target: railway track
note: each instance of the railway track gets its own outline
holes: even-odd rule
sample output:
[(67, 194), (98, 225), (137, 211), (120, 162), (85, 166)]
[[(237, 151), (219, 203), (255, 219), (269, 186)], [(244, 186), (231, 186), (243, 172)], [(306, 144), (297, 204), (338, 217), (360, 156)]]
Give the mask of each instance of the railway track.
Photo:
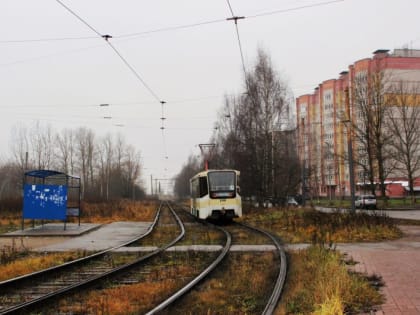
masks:
[(277, 276), (272, 286), (272, 290), (265, 304), (262, 314), (267, 315), (273, 314), (281, 295), (284, 286), (287, 270), (287, 261), (284, 249), (278, 239), (271, 234), (261, 229), (244, 224), (236, 223), (231, 227), (224, 228), (219, 226), (217, 228), (221, 230), (226, 237), (226, 243), (217, 258), (201, 273), (186, 285), (146, 314), (150, 315), (159, 313), (166, 309), (167, 314), (171, 314), (171, 310), (168, 310), (173, 304), (187, 293), (195, 288), (213, 271), (219, 266), (222, 260), (226, 257), (232, 246), (232, 233), (238, 240), (234, 242), (238, 244), (244, 243), (240, 238), (247, 238), (243, 236), (237, 236), (238, 232), (232, 230), (238, 227), (241, 229), (245, 229), (255, 234), (255, 233), (260, 235), (252, 240), (262, 243), (261, 236), (266, 240), (268, 238), (274, 245), (276, 249), (277, 257), (280, 263), (278, 267), (278, 271)]
[(287, 260), (284, 248), (283, 247), (277, 237), (270, 233), (264, 230), (248, 225), (241, 223), (237, 223), (251, 230), (257, 231), (258, 233), (262, 234), (271, 239), (271, 240), (276, 248), (277, 253), (280, 263), (278, 274), (271, 294), (266, 304), (266, 306), (262, 314), (267, 315), (273, 314), (279, 300), (281, 296), (284, 286), (286, 278), (287, 272)]
[(163, 204), (162, 202), (159, 207), (153, 223), (146, 233), (130, 240), (123, 244), (61, 265), (23, 276), (0, 282), (0, 314), (14, 314), (25, 313), (31, 308), (37, 307), (52, 300), (75, 291), (86, 287), (120, 273), (125, 272), (177, 243), (185, 235), (185, 228), (181, 221), (174, 211), (170, 209), (180, 228), (181, 232), (171, 241), (157, 249), (141, 257), (134, 255), (128, 255), (118, 266), (114, 266), (112, 257), (114, 250), (137, 242), (151, 233), (155, 227), (161, 215)]
[[(164, 313), (171, 309), (171, 306), (199, 285), (226, 260), (233, 243), (231, 234), (237, 245), (243, 244), (243, 240), (238, 235), (245, 232), (238, 233), (235, 229), (249, 230), (265, 236), (261, 238), (270, 238), (276, 247), (277, 255), (280, 262), (278, 274), (271, 293), (267, 298), (266, 305), (262, 314), (272, 314), (277, 304), (284, 284), (286, 272), (286, 258), (281, 245), (275, 237), (264, 231), (249, 226), (236, 224), (226, 227), (214, 226), (202, 221), (198, 222), (191, 218), (187, 212), (179, 210), (178, 215), (170, 205), (166, 204), (175, 219), (180, 232), (175, 238), (173, 232), (167, 233), (165, 229), (163, 234), (167, 234), (164, 240), (165, 244), (141, 257), (133, 253), (117, 254), (115, 250), (135, 244), (140, 240), (144, 243), (144, 236), (149, 235), (158, 224), (161, 228), (176, 225), (168, 219), (162, 218), (162, 211), (163, 203), (158, 209), (155, 219), (146, 235), (131, 240), (120, 246), (53, 268), (26, 276), (6, 281), (0, 283), (0, 314), (24, 314), (29, 309), (40, 309), (44, 305), (50, 305), (52, 300), (68, 296), (77, 291), (84, 292), (87, 287), (93, 288), (107, 279), (106, 286), (128, 285), (138, 283), (140, 278), (136, 273), (145, 273), (145, 262), (161, 253), (181, 240), (187, 231), (183, 223), (185, 221), (190, 237), (181, 241), (187, 244), (203, 243), (203, 238), (196, 239), (199, 233), (208, 233), (203, 224), (212, 229), (218, 229), (223, 236), (224, 242), (220, 251), (212, 256), (213, 261), (204, 267), (187, 281), (183, 281), (184, 285), (174, 293), (170, 294), (148, 312), (148, 314)], [(121, 263), (121, 257), (118, 267), (111, 263), (115, 254), (124, 256)], [(207, 240), (210, 237), (203, 237)], [(216, 242), (220, 243), (220, 239)]]

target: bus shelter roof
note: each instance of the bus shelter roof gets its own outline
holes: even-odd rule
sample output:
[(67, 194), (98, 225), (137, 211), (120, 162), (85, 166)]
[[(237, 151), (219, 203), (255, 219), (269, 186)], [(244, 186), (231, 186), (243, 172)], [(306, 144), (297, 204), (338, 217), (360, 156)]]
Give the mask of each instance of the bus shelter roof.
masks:
[(31, 171), (25, 172), (24, 176), (28, 176), (40, 178), (45, 178), (53, 176), (64, 176), (68, 178), (77, 179), (81, 178), (80, 177), (66, 174), (58, 171), (50, 170), (33, 170)]

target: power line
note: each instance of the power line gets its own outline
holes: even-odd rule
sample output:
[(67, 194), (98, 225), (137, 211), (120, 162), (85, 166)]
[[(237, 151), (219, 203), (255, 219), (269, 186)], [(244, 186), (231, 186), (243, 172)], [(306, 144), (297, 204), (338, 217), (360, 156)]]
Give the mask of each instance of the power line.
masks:
[(165, 134), (165, 126), (164, 121), (165, 123), (166, 118), (164, 115), (164, 104), (166, 103), (165, 101), (161, 101), (161, 127), (160, 127), (162, 134), (163, 147), (163, 151), (165, 159), (167, 159), (168, 158), (167, 153), (166, 141)]
[(56, 0), (56, 2), (57, 2), (73, 15), (80, 21), (84, 24), (95, 33), (99, 36), (102, 37), (102, 34), (101, 34), (94, 28), (90, 25), (76, 13), (67, 6), (62, 2), (60, 0)]
[(227, 21), (224, 19), (214, 19), (216, 20), (212, 20), (200, 22), (189, 24), (161, 28), (153, 30), (139, 32), (124, 34), (117, 36), (114, 37), (116, 38), (122, 38), (137, 37), (150, 34), (157, 33), (172, 31), (197, 27), (205, 25), (220, 23)]
[(61, 0), (56, 0), (56, 1), (74, 16), (100, 37), (104, 39), (106, 42), (111, 48), (119, 57), (135, 76), (143, 85), (153, 96), (158, 102), (161, 102), (161, 100), (157, 95), (148, 85), (142, 78), (139, 74), (128, 62), (115, 47), (116, 46), (113, 46), (109, 40), (113, 37), (112, 36), (108, 34), (102, 34), (99, 32), (82, 18), (76, 13), (67, 6), (60, 1)]
[(51, 38), (47, 38), (31, 39), (11, 40), (1, 40), (0, 43), (3, 44), (25, 43), (38, 42), (44, 42), (63, 41), (67, 41), (82, 40), (95, 39), (98, 37), (91, 36), (88, 36), (84, 37), (71, 37)]
[(258, 14), (250, 15), (246, 17), (248, 18), (256, 18), (279, 14), (294, 11), (310, 8), (327, 5), (340, 2), (344, 2), (346, 0), (332, 0), (334, 1), (329, 1), (323, 2), (307, 5), (296, 7), (286, 9), (282, 9), (270, 11)]
[(234, 13), (232, 7), (229, 0), (227, 0), (227, 3), (230, 11), (233, 17), (234, 16), (236, 15)]
[[(165, 27), (146, 31), (137, 32), (118, 35), (113, 36), (114, 39), (134, 37), (156, 33), (172, 31), (197, 27), (213, 24), (219, 23), (226, 22), (226, 19), (215, 19), (213, 20), (203, 21), (189, 24)], [(318, 3), (297, 7), (285, 9), (274, 10), (252, 15), (246, 16), (248, 18), (256, 18), (285, 13), (288, 12), (293, 11), (320, 6), (322, 6), (344, 1), (346, 0), (333, 0), (335, 1), (330, 1)], [(82, 40), (93, 39), (96, 37), (89, 36), (84, 37), (74, 37), (52, 38), (27, 39), (15, 40), (4, 40), (0, 41), (1, 44), (13, 43), (40, 42), (58, 41), (75, 40)], [(58, 2), (81, 21), (98, 35), (102, 37), (103, 35), (99, 33), (87, 23), (79, 16), (67, 6), (66, 6), (59, 0), (55, 0)], [(232, 15), (234, 15), (230, 3), (228, 2)]]
[(164, 124), (164, 120), (166, 119), (163, 114), (163, 107), (166, 102), (160, 99), (157, 94), (156, 94), (139, 74), (131, 65), (122, 55), (110, 41), (114, 37), (108, 34), (102, 34), (100, 33), (88, 23), (72, 10), (67, 6), (63, 4), (60, 0), (55, 0), (60, 4), (73, 15), (94, 32), (100, 37), (104, 39), (106, 42), (117, 55), (130, 70), (141, 83), (161, 105), (162, 109), (162, 118), (161, 116), (162, 123), (161, 127), (163, 143), (164, 155), (165, 159), (167, 159), (167, 152), (165, 135), (164, 130), (165, 129)]
[(114, 46), (107, 40), (108, 45), (113, 49), (113, 50), (120, 58), (131, 71), (135, 76), (143, 85), (152, 95), (158, 102), (161, 102), (161, 100), (157, 95), (150, 87), (142, 78), (138, 73), (128, 62)]
[(230, 11), (233, 17), (225, 19), (228, 21), (234, 21), (235, 25), (236, 33), (239, 47), (242, 64), (245, 80), (246, 80), (247, 73), (246, 75), (246, 69), (245, 64), (243, 51), (239, 33), (238, 25), (237, 21), (240, 19), (245, 19), (245, 16), (235, 16), (231, 5), (229, 0), (226, 0)]

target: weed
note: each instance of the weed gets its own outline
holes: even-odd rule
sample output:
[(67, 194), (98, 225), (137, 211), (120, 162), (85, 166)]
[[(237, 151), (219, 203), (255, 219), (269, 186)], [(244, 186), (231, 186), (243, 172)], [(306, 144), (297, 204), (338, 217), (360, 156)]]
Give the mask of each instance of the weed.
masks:
[(375, 305), (381, 304), (382, 298), (379, 292), (372, 287), (367, 279), (361, 275), (348, 272), (348, 268), (343, 261), (342, 255), (334, 250), (317, 245), (304, 250), (290, 253), (290, 268), (285, 292), (280, 303), (280, 307), (277, 314), (331, 314), (356, 313), (370, 308)]
[(6, 280), (12, 278), (47, 268), (64, 263), (68, 261), (76, 259), (82, 257), (83, 252), (69, 252), (65, 253), (43, 254), (38, 254), (30, 253), (27, 251), (23, 253), (20, 251), (13, 251), (12, 257), (10, 257), (9, 262), (0, 264), (0, 281)]
[(283, 209), (276, 209), (278, 210), (263, 211), (257, 214), (244, 216), (242, 220), (274, 232), (286, 242), (291, 243), (300, 243), (325, 244), (331, 247), (335, 243), (342, 242), (371, 241), (389, 239), (395, 239), (401, 237), (402, 233), (396, 225), (393, 220), (384, 215), (377, 213), (373, 215), (369, 215), (365, 213), (323, 213), (308, 209), (287, 210)]

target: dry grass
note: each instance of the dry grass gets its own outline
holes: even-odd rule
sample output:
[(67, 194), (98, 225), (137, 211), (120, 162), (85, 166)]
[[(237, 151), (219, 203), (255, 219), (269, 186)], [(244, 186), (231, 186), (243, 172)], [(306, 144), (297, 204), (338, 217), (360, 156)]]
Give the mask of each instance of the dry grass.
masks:
[(82, 208), (82, 222), (103, 223), (109, 223), (117, 221), (153, 221), (156, 213), (157, 205), (154, 201), (137, 201), (122, 200), (118, 201), (115, 201), (103, 203), (83, 203)]
[(333, 250), (320, 246), (311, 246), (310, 248), (292, 253), (290, 255), (288, 278), (285, 292), (279, 305), (276, 315), (291, 314), (318, 314), (329, 315), (349, 313), (358, 313), (368, 310), (373, 306), (383, 303), (380, 293), (370, 285), (367, 279), (360, 275), (348, 272), (348, 267), (343, 261), (341, 254)]
[(55, 314), (55, 312), (70, 314), (143, 314), (161, 302), (164, 297), (169, 295), (176, 290), (180, 288), (199, 273), (207, 264), (209, 259), (211, 259), (207, 253), (167, 253), (164, 257), (156, 258), (151, 261), (149, 266), (144, 268), (136, 284), (110, 287), (96, 290), (92, 290), (88, 293), (80, 293), (68, 299), (60, 301), (58, 306), (59, 310), (55, 308), (51, 308), (51, 314)]
[[(167, 296), (184, 285), (201, 271), (208, 263), (214, 253), (167, 253), (164, 258), (154, 259), (142, 274), (142, 278), (138, 279), (139, 283), (93, 290), (88, 293), (79, 293), (68, 299), (60, 301), (57, 307), (50, 307), (50, 314), (58, 313), (75, 314), (142, 314), (151, 309)], [(205, 282), (197, 289), (188, 294), (174, 305), (159, 314), (260, 314), (264, 305), (267, 296), (271, 289), (272, 281), (277, 272), (272, 253), (261, 253), (257, 254), (243, 253), (234, 253), (223, 264), (223, 270), (217, 271), (212, 276), (210, 280)], [(272, 269), (266, 267), (272, 265)]]
[(82, 252), (68, 252), (66, 253), (40, 254), (30, 254), (30, 255), (15, 259), (8, 263), (2, 263), (0, 266), (0, 281), (2, 281), (37, 271), (61, 264), (81, 257), (84, 255)]
[(209, 280), (205, 281), (197, 288), (181, 299), (174, 305), (161, 313), (163, 314), (180, 314), (184, 315), (207, 314), (260, 314), (265, 306), (265, 302), (271, 291), (272, 286), (278, 272), (274, 257), (272, 253), (230, 253), (227, 258), (222, 262), (222, 268), (216, 270)]
[(152, 308), (159, 303), (161, 292), (171, 292), (176, 288), (176, 284), (174, 280), (168, 279), (159, 282), (149, 283), (141, 283), (130, 285), (126, 285), (108, 289), (92, 291), (80, 300), (78, 296), (73, 297), (77, 302), (71, 301), (62, 302), (60, 309), (60, 313), (71, 314), (111, 314), (118, 315), (135, 314), (144, 313)]
[(211, 245), (219, 245), (224, 243), (225, 237), (223, 233), (219, 230), (201, 225), (202, 224), (191, 224), (185, 226), (186, 231), (186, 235), (178, 245), (198, 245), (202, 244)]
[[(100, 223), (104, 224), (119, 221), (153, 221), (156, 213), (157, 203), (153, 201), (142, 201), (121, 200), (99, 203), (89, 203), (83, 202), (81, 206), (81, 221), (86, 223)], [(4, 233), (16, 230), (21, 227), (22, 213), (18, 213), (10, 211), (3, 211), (0, 220), (0, 233)], [(68, 217), (69, 222), (77, 222), (77, 217)], [(30, 220), (25, 220), (25, 227), (30, 227), (32, 224)]]
[[(4, 245), (0, 246), (0, 280), (2, 280), (33, 272), (56, 265), (76, 258), (81, 257), (82, 253), (70, 253), (43, 255), (30, 254), (29, 248), (25, 247), (22, 240), (20, 245), (13, 239), (11, 245)], [(120, 201), (107, 203), (83, 204), (82, 221), (101, 223), (108, 223), (116, 221), (152, 221), (155, 217), (157, 205), (153, 202), (141, 202), (125, 201)], [(0, 220), (0, 232), (12, 231), (20, 228), (21, 218), (11, 211), (4, 211)], [(26, 224), (30, 224), (29, 220)]]
[(294, 209), (290, 210), (280, 209), (270, 209), (252, 213), (243, 217), (243, 220), (271, 231), (275, 233), (288, 243), (323, 243), (328, 244), (342, 242), (376, 241), (381, 240), (396, 239), (401, 237), (402, 233), (399, 228), (395, 225), (393, 220), (383, 215), (370, 215), (363, 213), (357, 213), (353, 215), (349, 213), (323, 213), (308, 209)]

